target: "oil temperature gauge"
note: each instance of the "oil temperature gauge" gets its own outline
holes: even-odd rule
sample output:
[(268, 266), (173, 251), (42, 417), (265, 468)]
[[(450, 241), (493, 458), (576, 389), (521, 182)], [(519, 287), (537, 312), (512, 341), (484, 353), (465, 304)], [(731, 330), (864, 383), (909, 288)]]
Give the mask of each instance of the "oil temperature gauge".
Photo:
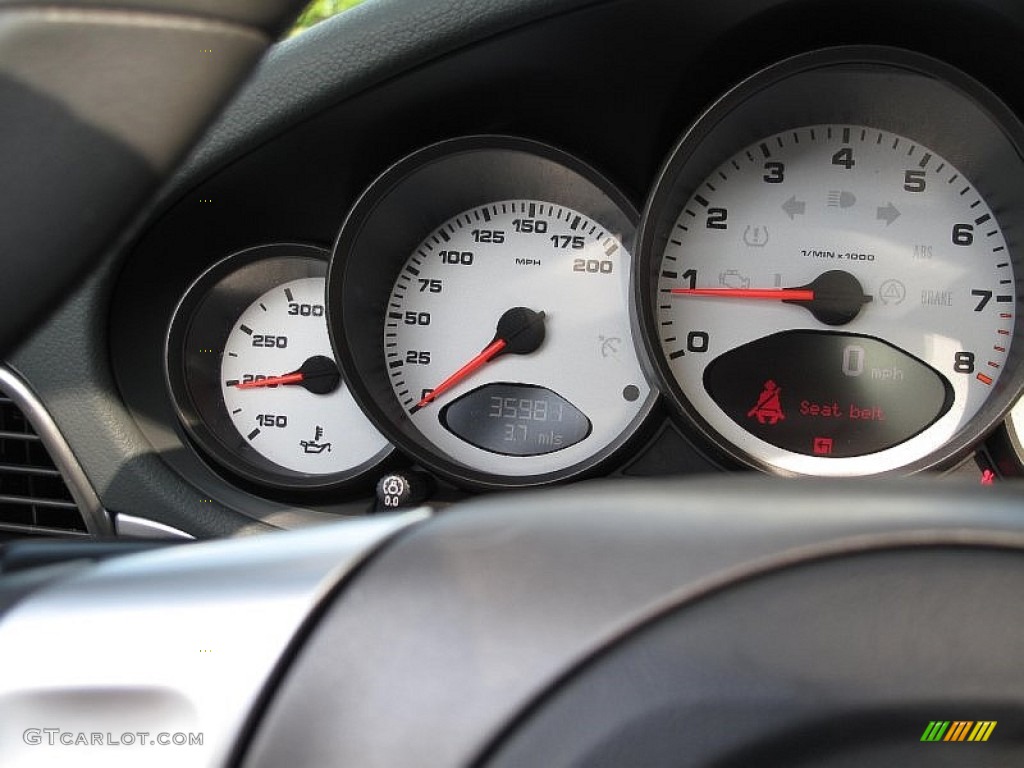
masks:
[(358, 480), (387, 456), (391, 448), (354, 403), (334, 361), (327, 332), (324, 301), (326, 264), (324, 251), (309, 246), (273, 245), (246, 250), (219, 263), (199, 278), (177, 308), (166, 348), (168, 382), (184, 427), (202, 450), (225, 468), (247, 480), (271, 487), (318, 489)]

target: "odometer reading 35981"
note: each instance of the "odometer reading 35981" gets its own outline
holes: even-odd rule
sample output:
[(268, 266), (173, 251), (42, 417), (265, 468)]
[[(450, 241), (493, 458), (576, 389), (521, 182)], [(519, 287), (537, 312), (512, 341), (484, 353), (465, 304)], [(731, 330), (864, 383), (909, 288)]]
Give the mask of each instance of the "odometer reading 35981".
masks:
[(724, 161), (682, 205), (661, 258), (656, 300), (662, 352), (676, 382), (692, 407), (716, 432), (760, 461), (785, 470), (811, 474), (861, 474), (899, 467), (935, 450), (972, 418), (993, 391), (1006, 363), (1015, 322), (1014, 271), (996, 215), (970, 181), (946, 157), (906, 136), (861, 125), (806, 125), (765, 137)]
[(412, 423), (435, 448), (474, 470), (509, 476), (541, 475), (580, 465), (621, 438), (649, 404), (651, 393), (631, 342), (628, 308), (630, 257), (618, 234), (569, 207), (538, 200), (506, 200), (484, 204), (453, 216), (428, 236), (402, 266), (389, 299), (382, 342), (394, 394)]

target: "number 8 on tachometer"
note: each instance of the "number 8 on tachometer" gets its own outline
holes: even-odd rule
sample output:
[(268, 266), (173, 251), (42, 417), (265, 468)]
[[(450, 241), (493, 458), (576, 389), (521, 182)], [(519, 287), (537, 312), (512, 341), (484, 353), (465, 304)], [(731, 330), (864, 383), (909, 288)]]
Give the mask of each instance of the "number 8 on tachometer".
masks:
[(963, 74), (923, 57), (898, 50), (830, 49), (793, 59), (756, 75), (712, 106), (676, 147), (650, 200), (642, 226), (637, 289), (642, 321), (658, 371), (683, 413), (724, 451), (747, 463), (785, 473), (837, 476), (918, 470), (952, 460), (997, 420), (1020, 388), (1021, 370), (1010, 350), (1018, 328), (1017, 257), (1004, 233), (1024, 224), (1024, 170), (1019, 149), (1022, 127), (1003, 105)]

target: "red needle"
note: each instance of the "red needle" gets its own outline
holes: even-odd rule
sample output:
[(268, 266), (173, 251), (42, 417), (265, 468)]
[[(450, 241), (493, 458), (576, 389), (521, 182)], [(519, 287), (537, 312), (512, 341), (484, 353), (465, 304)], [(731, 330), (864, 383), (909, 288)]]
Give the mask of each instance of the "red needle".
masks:
[(250, 381), (227, 383), (241, 389), (247, 389), (273, 387), (281, 385), (300, 385), (312, 394), (325, 395), (332, 393), (340, 386), (341, 380), (340, 374), (335, 363), (332, 359), (322, 355), (316, 355), (307, 359), (297, 370), (278, 376), (259, 378)]
[(499, 338), (491, 342), (478, 354), (454, 373), (448, 377), (420, 400), (416, 407), (421, 408), (432, 402), (442, 393), (451, 388), (476, 371), (492, 359), (507, 346), (507, 341)]
[(425, 395), (409, 412), (414, 413), (432, 402), (440, 395), (462, 381), (500, 354), (513, 354), (524, 355), (534, 353), (541, 345), (545, 339), (544, 312), (537, 312), (525, 307), (513, 307), (502, 314), (497, 323), (496, 334), (490, 343), (477, 355)]
[(279, 376), (239, 383), (236, 385), (238, 389), (248, 389), (281, 385), (297, 384), (302, 382), (305, 378), (305, 374), (301, 372), (297, 372)]
[(807, 310), (820, 322), (833, 326), (849, 324), (858, 316), (864, 305), (872, 301), (872, 297), (864, 292), (859, 280), (853, 274), (840, 270), (830, 270), (821, 274), (808, 284), (792, 288), (766, 289), (720, 288), (678, 288), (669, 290), (671, 294), (691, 295), (745, 299), (764, 299), (781, 301), (799, 306)]
[(677, 288), (670, 291), (674, 294), (752, 299), (777, 300), (795, 302), (813, 302), (815, 298), (815, 291), (807, 289), (746, 289), (724, 288), (697, 288), (691, 289)]

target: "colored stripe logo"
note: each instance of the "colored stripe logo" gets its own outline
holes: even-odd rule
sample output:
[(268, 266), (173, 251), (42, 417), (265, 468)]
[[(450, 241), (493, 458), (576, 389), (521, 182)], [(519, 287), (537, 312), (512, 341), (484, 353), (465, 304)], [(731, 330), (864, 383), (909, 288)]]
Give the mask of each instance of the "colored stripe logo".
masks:
[(966, 741), (975, 742), (981, 742), (988, 741), (998, 721), (930, 721), (919, 741), (926, 742), (962, 742)]

